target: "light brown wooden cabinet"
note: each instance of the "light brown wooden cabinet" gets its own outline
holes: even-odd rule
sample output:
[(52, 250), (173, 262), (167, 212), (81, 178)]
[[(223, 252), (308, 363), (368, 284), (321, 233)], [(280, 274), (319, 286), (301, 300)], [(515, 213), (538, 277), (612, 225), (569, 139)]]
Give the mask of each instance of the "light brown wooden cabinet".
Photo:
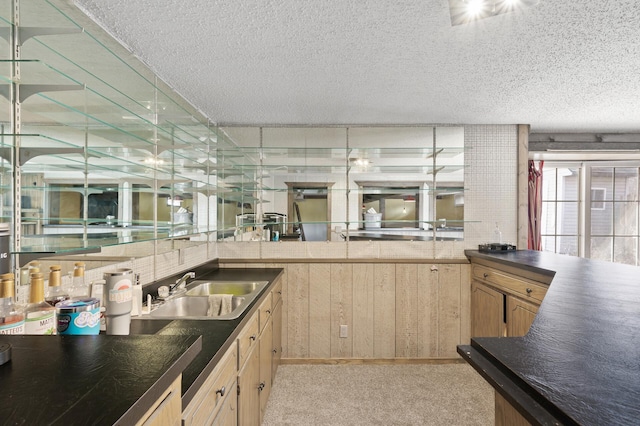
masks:
[(471, 286), (471, 336), (493, 337), (504, 336), (506, 331), (506, 325), (504, 319), (504, 294), (478, 281), (473, 280)]
[(242, 365), (237, 379), (238, 387), (238, 425), (247, 426), (260, 425), (260, 395), (259, 391), (260, 381), (260, 352), (257, 344), (252, 346), (250, 352), (246, 356), (244, 365)]
[[(281, 342), (282, 314), (281, 283), (278, 283), (271, 292), (261, 303), (258, 310), (245, 329), (241, 332), (239, 340), (240, 358), (238, 381), (238, 424), (243, 426), (248, 425), (258, 425), (262, 423), (276, 370), (279, 363), (281, 351)], [(273, 315), (277, 310), (277, 316)]]
[(531, 423), (526, 420), (499, 392), (495, 391), (495, 426), (531, 426)]
[(136, 424), (138, 426), (177, 426), (180, 424), (181, 406), (181, 374), (167, 389), (145, 414)]
[(507, 309), (506, 314), (507, 336), (513, 337), (518, 336), (524, 336), (528, 331), (538, 311), (539, 305), (534, 304), (512, 296), (507, 296), (506, 302)]
[(282, 328), (283, 306), (282, 300), (277, 300), (275, 305), (272, 316), (273, 329), (272, 372), (271, 376), (272, 378), (272, 385), (275, 380), (278, 367), (280, 365), (282, 356)]
[(229, 396), (225, 402), (221, 407), (220, 410), (213, 423), (213, 426), (237, 426), (238, 415), (237, 410), (237, 383), (234, 381), (232, 388), (229, 389)]
[(550, 278), (542, 275), (481, 259), (473, 258), (471, 265), (471, 337), (509, 337), (524, 336), (528, 331), (535, 318), (535, 316), (547, 290)]
[(260, 408), (259, 417), (260, 423), (262, 423), (264, 416), (268, 399), (271, 391), (272, 379), (273, 342), (273, 324), (270, 318), (262, 331), (260, 339), (260, 367), (259, 378), (260, 376), (259, 387)]
[(217, 422), (217, 418), (219, 414), (230, 410), (234, 411), (237, 401), (236, 381), (237, 373), (237, 360), (238, 358), (237, 345), (234, 344), (228, 349), (187, 407), (183, 410), (182, 417), (182, 426), (202, 426), (211, 425)]

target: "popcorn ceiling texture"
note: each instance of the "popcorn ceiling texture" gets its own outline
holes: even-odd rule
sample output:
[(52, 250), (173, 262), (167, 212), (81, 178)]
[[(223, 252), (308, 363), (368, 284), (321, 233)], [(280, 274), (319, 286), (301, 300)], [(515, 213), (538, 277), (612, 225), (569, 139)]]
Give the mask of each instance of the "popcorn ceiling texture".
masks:
[(403, 123), (531, 124), (532, 132), (553, 131), (640, 131), (637, 98), (640, 88), (640, 9), (636, 0), (540, 1), (537, 6), (466, 25), (451, 27), (447, 0), (361, 1), (324, 0), (314, 1), (284, 0), (273, 1), (201, 0), (75, 0), (76, 4), (152, 68), (164, 80), (216, 123), (277, 124)]

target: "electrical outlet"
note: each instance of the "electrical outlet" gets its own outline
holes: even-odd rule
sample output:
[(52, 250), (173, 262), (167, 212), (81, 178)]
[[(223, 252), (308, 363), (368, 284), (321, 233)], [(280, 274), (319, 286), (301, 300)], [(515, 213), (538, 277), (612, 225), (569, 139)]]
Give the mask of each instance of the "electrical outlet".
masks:
[(179, 249), (178, 252), (178, 263), (179, 265), (183, 265), (185, 261), (185, 256), (184, 251), (183, 249)]
[(348, 336), (348, 326), (346, 325), (340, 325), (340, 333), (339, 337), (342, 338), (347, 338)]

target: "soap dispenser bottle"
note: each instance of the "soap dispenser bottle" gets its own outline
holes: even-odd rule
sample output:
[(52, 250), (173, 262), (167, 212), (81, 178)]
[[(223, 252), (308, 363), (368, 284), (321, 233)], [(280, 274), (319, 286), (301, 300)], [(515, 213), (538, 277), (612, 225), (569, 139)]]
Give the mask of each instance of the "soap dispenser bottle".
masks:
[(501, 244), (502, 244), (502, 233), (499, 228), (498, 223), (499, 222), (496, 222), (494, 231), (494, 243)]

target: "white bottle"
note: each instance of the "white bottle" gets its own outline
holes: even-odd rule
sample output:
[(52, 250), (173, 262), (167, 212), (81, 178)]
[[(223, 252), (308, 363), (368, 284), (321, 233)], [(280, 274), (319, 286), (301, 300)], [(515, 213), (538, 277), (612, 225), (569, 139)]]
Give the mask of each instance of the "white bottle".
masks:
[(72, 290), (70, 292), (72, 297), (88, 297), (90, 292), (89, 286), (87, 284), (85, 280), (84, 274), (85, 270), (85, 266), (84, 262), (76, 262), (74, 265), (73, 275), (71, 281)]
[(498, 222), (496, 222), (496, 225), (494, 231), (494, 243), (501, 244), (502, 244), (502, 233), (499, 228), (498, 226)]
[(24, 334), (25, 328), (25, 316), (22, 308), (15, 303), (14, 298), (15, 294), (14, 279), (12, 272), (4, 275), (0, 283), (0, 334)]

